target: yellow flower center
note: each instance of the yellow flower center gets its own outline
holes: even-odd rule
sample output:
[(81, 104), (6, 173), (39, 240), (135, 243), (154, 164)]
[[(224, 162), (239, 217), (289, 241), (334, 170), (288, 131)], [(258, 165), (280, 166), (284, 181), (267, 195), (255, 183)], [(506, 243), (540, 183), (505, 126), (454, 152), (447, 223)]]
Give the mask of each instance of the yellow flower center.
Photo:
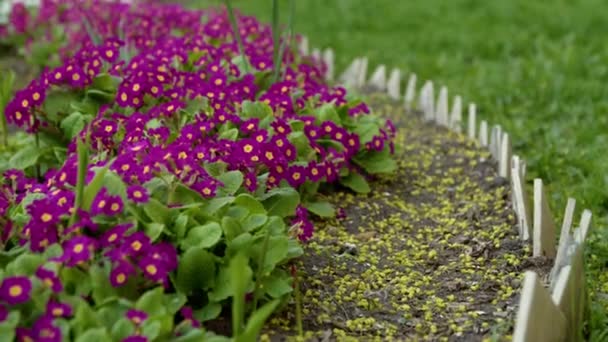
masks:
[(147, 265), (146, 268), (146, 272), (152, 275), (155, 275), (157, 272), (158, 271), (156, 266), (154, 265)]
[(84, 249), (84, 245), (80, 243), (74, 246), (73, 250), (75, 253), (79, 253), (83, 251)]
[(41, 216), (41, 220), (46, 223), (52, 220), (53, 218), (53, 216), (51, 214), (47, 213), (43, 213)]
[(9, 288), (9, 295), (12, 297), (16, 297), (20, 296), (23, 292), (23, 290), (21, 286), (19, 285), (14, 285)]

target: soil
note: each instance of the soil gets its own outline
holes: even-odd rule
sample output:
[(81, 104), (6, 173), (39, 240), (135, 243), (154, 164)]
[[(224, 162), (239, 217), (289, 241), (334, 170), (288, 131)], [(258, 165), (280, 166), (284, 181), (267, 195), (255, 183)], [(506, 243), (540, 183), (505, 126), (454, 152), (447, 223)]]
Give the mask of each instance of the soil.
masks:
[(512, 332), (523, 270), (533, 270), (545, 277), (551, 269), (551, 260), (530, 258), (530, 245), (519, 240), (511, 200), (509, 182), (497, 175), (495, 162), (490, 159), (489, 153), (463, 135), (423, 122), (420, 113), (406, 113), (400, 104), (381, 96), (372, 96), (369, 101), (373, 110), (394, 119), (398, 129), (397, 149), (398, 171), (394, 176), (372, 180), (372, 192), (366, 195), (356, 195), (342, 188), (328, 195), (329, 201), (345, 210), (346, 218), (317, 222), (315, 236), (305, 247), (305, 254), (298, 263), (302, 297), (304, 337), (295, 338), (295, 304), (293, 299), (285, 309), (273, 317), (262, 340), (350, 341), (394, 340), (474, 341), (507, 339)]

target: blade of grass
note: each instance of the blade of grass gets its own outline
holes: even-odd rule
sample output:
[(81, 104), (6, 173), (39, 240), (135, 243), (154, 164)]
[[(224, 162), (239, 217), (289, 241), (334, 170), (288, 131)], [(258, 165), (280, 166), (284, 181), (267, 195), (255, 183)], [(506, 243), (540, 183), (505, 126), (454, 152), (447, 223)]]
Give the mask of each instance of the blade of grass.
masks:
[(249, 63), (246, 56), (242, 39), (240, 32), (238, 28), (238, 24), (230, 0), (224, 0), (224, 2), (228, 12), (229, 18), (235, 37), (244, 64), (245, 72), (249, 74), (250, 70)]
[(74, 207), (74, 210), (70, 218), (69, 223), (70, 226), (76, 222), (77, 217), (78, 213), (78, 209), (82, 208), (87, 169), (88, 169), (88, 143), (87, 138), (83, 139), (79, 137), (77, 139), (77, 146), (78, 168), (76, 188), (76, 195)]
[(272, 23), (273, 45), (273, 62), (274, 66), (273, 75), (273, 83), (278, 81), (279, 74), (281, 67), (281, 52), (281, 45), (280, 38), (281, 36), (279, 28), (279, 7), (278, 0), (273, 0), (272, 17)]
[(12, 96), (14, 83), (15, 79), (15, 75), (14, 71), (10, 70), (7, 77), (3, 81), (1, 85), (0, 94), (0, 113), (2, 114), (0, 118), (0, 125), (1, 143), (4, 147), (8, 146), (8, 126), (5, 113), (4, 112), (5, 108), (9, 101)]

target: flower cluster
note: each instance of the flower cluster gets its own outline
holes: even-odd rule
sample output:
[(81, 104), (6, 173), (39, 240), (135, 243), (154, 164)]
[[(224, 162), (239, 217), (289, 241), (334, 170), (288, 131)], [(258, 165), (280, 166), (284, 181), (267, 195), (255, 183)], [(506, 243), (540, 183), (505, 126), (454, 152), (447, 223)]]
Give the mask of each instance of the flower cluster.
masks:
[[(216, 294), (224, 283), (214, 280), (233, 256), (231, 243), (237, 236), (273, 234), (271, 241), (287, 242), (290, 233), (273, 225), (272, 215), (292, 224), (302, 242), (312, 238), (313, 226), (306, 203), (315, 202), (318, 185), (339, 182), (355, 175), (364, 183), (363, 174), (385, 162), (390, 167), (394, 126), (372, 115), (365, 104), (350, 98), (343, 87), (329, 85), (322, 77), (326, 66), (316, 59), (286, 50), (279, 81), (271, 82), (273, 45), (271, 29), (251, 17), (238, 16), (238, 26), (250, 71), (243, 63), (225, 10), (191, 11), (175, 5), (136, 4), (44, 0), (35, 20), (18, 5), (11, 15), (11, 31), (25, 33), (35, 22), (61, 24), (68, 38), (59, 53), (64, 57), (60, 65), (46, 69), (8, 102), (5, 113), (8, 122), (29, 132), (44, 144), (37, 151), (64, 151), (51, 156), (40, 154), (38, 165), (4, 171), (0, 191), (1, 246), (7, 251), (16, 250), (18, 255), (47, 255), (51, 268), (39, 266), (33, 275), (6, 273), (0, 287), (0, 319), (8, 320), (8, 313), (14, 308), (32, 316), (15, 326), (18, 340), (61, 340), (61, 331), (54, 322), (59, 318), (66, 319), (86, 305), (102, 312), (111, 298), (136, 299), (158, 287), (164, 295), (184, 298), (202, 290), (223, 305), (226, 298)], [(114, 306), (128, 322), (118, 338), (127, 341), (147, 340), (141, 333), (150, 313), (137, 306), (125, 309), (119, 301)], [(201, 326), (192, 309), (182, 304), (164, 314), (173, 317), (179, 310), (184, 323), (162, 336), (185, 333)], [(22, 306), (39, 289), (47, 290), (45, 315), (38, 315)], [(193, 269), (210, 272), (202, 279), (191, 276)], [(87, 287), (74, 280), (75, 274), (90, 280)]]

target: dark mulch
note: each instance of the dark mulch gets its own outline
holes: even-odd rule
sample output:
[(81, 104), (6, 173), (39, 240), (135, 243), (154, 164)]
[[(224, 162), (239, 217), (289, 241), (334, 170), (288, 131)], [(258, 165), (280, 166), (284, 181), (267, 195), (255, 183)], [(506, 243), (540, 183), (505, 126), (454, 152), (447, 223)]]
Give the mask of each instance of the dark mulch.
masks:
[[(399, 129), (397, 145), (398, 172), (393, 176), (371, 182), (373, 190), (369, 195), (355, 195), (342, 188), (330, 195), (329, 200), (346, 211), (346, 219), (318, 222), (316, 232), (298, 266), (302, 276), (303, 324), (307, 340), (417, 340), (481, 341), (485, 338), (507, 336), (511, 333), (523, 270), (533, 269), (543, 275), (549, 272), (551, 261), (530, 258), (530, 248), (518, 239), (508, 181), (497, 176), (495, 163), (489, 159), (489, 154), (464, 136), (423, 122), (418, 114), (405, 113), (400, 104), (392, 102), (381, 96), (371, 96), (372, 107), (395, 120)], [(293, 340), (295, 307), (292, 301), (284, 311), (273, 318), (264, 340)]]

